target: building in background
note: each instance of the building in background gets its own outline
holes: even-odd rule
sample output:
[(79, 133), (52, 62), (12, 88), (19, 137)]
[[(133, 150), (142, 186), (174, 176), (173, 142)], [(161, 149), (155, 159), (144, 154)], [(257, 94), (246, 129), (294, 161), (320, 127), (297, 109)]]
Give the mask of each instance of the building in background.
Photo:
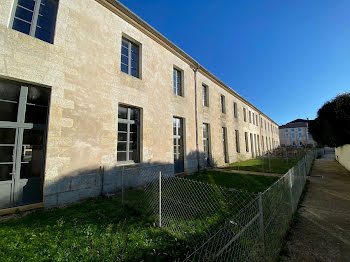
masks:
[(128, 186), (141, 186), (144, 176), (161, 171), (165, 175), (196, 171), (209, 165), (222, 165), (242, 159), (255, 157), (279, 146), (278, 125), (265, 114), (209, 72), (191, 57), (140, 18), (117, 1), (107, 0), (38, 0), (34, 1), (6, 0), (1, 2), (0, 18), (0, 208), (37, 204), (47, 207), (57, 206), (115, 191), (120, 187), (120, 174), (127, 167), (128, 176), (133, 178), (134, 183)]
[(316, 146), (316, 144), (308, 130), (308, 126), (309, 120), (301, 119), (297, 119), (295, 120), (290, 122), (286, 124), (279, 127), (279, 132), (280, 142), (281, 146)]

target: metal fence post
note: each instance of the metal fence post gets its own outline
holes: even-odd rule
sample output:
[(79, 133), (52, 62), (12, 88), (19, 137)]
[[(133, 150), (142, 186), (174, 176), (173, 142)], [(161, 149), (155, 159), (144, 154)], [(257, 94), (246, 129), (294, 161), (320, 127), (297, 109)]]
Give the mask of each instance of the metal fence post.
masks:
[(292, 173), (294, 173), (294, 167), (290, 170), (289, 174), (290, 182), (289, 180), (290, 195), (291, 211), (292, 216), (294, 212), (293, 202), (293, 198), (292, 185), (293, 187), (292, 178)]
[(162, 191), (162, 174), (160, 170), (159, 175), (159, 227), (162, 227), (162, 193), (161, 195)]
[(260, 212), (259, 221), (260, 235), (262, 243), (262, 253), (263, 261), (265, 261), (265, 246), (264, 231), (264, 227), (263, 212), (262, 195), (261, 191), (260, 193), (259, 191), (259, 214)]
[(124, 204), (124, 176), (125, 168), (123, 165), (122, 170), (121, 180), (122, 188), (122, 192), (121, 197), (122, 195), (122, 204)]

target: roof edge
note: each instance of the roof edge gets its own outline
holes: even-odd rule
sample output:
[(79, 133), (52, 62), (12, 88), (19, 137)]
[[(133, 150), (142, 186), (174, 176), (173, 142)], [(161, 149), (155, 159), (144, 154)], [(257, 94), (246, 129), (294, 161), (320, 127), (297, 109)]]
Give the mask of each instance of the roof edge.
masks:
[(193, 58), (184, 51), (169, 40), (162, 34), (133, 12), (120, 2), (116, 0), (94, 0), (96, 1), (134, 26), (151, 38), (156, 41), (164, 47), (174, 54), (179, 57), (187, 63), (193, 68), (197, 68), (203, 74), (217, 84), (222, 88), (230, 93), (251, 107), (256, 110), (262, 115), (271, 121), (278, 126), (280, 126), (277, 123), (259, 109), (227, 85), (217, 77), (201, 65)]

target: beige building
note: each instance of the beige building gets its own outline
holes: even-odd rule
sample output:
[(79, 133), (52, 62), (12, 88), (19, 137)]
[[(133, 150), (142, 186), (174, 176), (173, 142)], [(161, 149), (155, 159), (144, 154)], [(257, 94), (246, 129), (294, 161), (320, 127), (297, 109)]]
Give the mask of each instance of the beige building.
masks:
[(40, 0), (34, 1), (12, 0), (1, 0), (0, 19), (0, 208), (38, 203), (48, 207), (60, 205), (118, 190), (119, 180), (117, 175), (121, 168), (127, 166), (137, 182), (148, 172), (162, 172), (169, 175), (184, 172), (193, 172), (210, 165), (219, 165), (256, 156), (279, 145), (278, 125), (262, 112), (218, 79), (193, 59), (121, 4), (112, 0)]
[(286, 124), (279, 127), (279, 131), (280, 141), (281, 146), (316, 146), (316, 144), (308, 130), (308, 124), (309, 120), (300, 119), (296, 119), (296, 120), (290, 122)]

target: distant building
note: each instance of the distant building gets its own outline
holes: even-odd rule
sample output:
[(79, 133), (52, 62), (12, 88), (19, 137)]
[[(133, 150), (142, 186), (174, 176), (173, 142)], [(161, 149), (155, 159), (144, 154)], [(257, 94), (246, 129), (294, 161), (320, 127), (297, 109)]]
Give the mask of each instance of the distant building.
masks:
[(308, 128), (309, 120), (301, 119), (297, 119), (295, 120), (290, 122), (286, 124), (279, 127), (279, 132), (280, 142), (281, 146), (315, 146), (316, 144), (308, 130)]

